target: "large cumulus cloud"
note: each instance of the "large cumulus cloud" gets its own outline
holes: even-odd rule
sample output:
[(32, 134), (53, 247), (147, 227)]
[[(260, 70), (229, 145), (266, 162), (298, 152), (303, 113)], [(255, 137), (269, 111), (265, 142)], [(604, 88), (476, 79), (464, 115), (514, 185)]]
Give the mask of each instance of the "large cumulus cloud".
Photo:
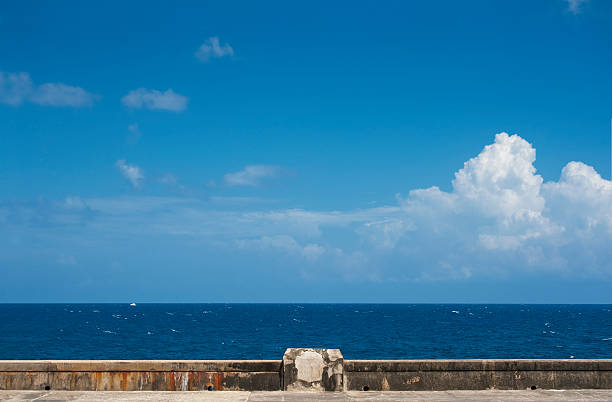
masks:
[(571, 162), (563, 169), (560, 180), (545, 183), (534, 166), (537, 151), (519, 135), (496, 134), (494, 143), (485, 147), (479, 155), (469, 160), (455, 175), (450, 193), (435, 187), (410, 191), (407, 197), (400, 199), (401, 213), (378, 226), (374, 224), (369, 238), (375, 246), (389, 245), (388, 233), (397, 233), (388, 253), (397, 253), (401, 258), (393, 259), (421, 278), (439, 279), (480, 275), (509, 275), (518, 271), (547, 271), (562, 275), (599, 275), (610, 276), (612, 256), (608, 248), (612, 241), (612, 183), (604, 179), (591, 167), (579, 162)]

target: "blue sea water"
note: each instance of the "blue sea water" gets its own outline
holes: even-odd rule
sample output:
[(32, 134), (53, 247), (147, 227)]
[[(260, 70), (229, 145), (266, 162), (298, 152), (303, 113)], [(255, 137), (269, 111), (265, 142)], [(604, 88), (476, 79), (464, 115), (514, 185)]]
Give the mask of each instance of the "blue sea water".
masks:
[(286, 347), (339, 347), (346, 359), (430, 359), (461, 358), (612, 358), (612, 305), (532, 305), (352, 304), (140, 304), (133, 306), (126, 304), (0, 304), (0, 359), (281, 359)]

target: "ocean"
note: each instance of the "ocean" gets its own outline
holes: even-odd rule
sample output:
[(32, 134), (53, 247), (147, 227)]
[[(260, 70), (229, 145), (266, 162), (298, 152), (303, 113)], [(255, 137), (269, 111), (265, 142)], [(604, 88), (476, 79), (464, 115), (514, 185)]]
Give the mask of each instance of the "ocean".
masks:
[(612, 305), (386, 304), (140, 304), (133, 306), (126, 304), (0, 304), (0, 359), (281, 359), (286, 347), (313, 347), (340, 348), (345, 359), (442, 359), (497, 358), (612, 358)]

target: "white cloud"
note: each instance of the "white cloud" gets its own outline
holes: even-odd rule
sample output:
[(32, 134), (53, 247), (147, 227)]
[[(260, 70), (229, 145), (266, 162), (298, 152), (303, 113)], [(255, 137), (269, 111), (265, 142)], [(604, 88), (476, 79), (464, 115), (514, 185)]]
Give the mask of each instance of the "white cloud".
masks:
[(64, 208), (68, 209), (69, 210), (76, 210), (80, 211), (84, 210), (88, 208), (87, 205), (80, 197), (76, 196), (67, 196), (64, 201)]
[(242, 170), (237, 172), (224, 174), (224, 180), (227, 186), (257, 186), (265, 179), (275, 177), (279, 175), (281, 171), (280, 167), (268, 165), (249, 165)]
[[(402, 214), (394, 219), (411, 222), (412, 229), (403, 233), (394, 250), (407, 261), (429, 264), (427, 278), (458, 275), (467, 267), (471, 273), (494, 275), (501, 273), (508, 274), (517, 270), (539, 270), (578, 274), (589, 272), (610, 275), (612, 271), (602, 263), (602, 259), (609, 258), (612, 254), (594, 238), (612, 240), (612, 221), (609, 207), (612, 203), (612, 183), (601, 178), (592, 168), (577, 162), (570, 163), (564, 168), (560, 181), (544, 183), (534, 168), (535, 150), (529, 143), (517, 135), (502, 133), (495, 136), (495, 143), (485, 147), (478, 156), (465, 163), (464, 167), (456, 173), (452, 192), (444, 192), (435, 187), (411, 191), (406, 199), (401, 200)], [(378, 243), (386, 241), (382, 236), (375, 237)]]
[(62, 83), (47, 83), (37, 86), (33, 82), (28, 73), (6, 73), (0, 72), (0, 102), (12, 106), (18, 106), (26, 102), (34, 103), (43, 106), (66, 107), (80, 107), (91, 106), (98, 97), (79, 87), (70, 86)]
[(30, 97), (34, 90), (34, 86), (29, 74), (25, 73), (7, 74), (0, 72), (0, 102), (13, 106), (18, 106), (25, 102)]
[[(559, 277), (612, 279), (612, 182), (604, 179), (591, 167), (581, 162), (570, 162), (562, 170), (559, 180), (545, 182), (535, 169), (535, 148), (519, 136), (499, 133), (495, 140), (456, 172), (450, 192), (434, 187), (412, 190), (404, 197), (398, 197), (398, 205), (343, 211), (323, 211), (264, 208), (265, 204), (246, 202), (236, 209), (236, 204), (223, 209), (224, 203), (181, 197), (150, 197), (140, 196), (102, 199), (70, 197), (60, 203), (0, 204), (0, 230), (43, 230), (50, 227), (78, 228), (93, 239), (119, 233), (128, 240), (141, 236), (177, 236), (194, 239), (192, 243), (232, 255), (239, 249), (241, 253), (252, 253), (264, 262), (267, 258), (304, 276), (315, 277), (317, 273), (353, 280), (421, 281), (516, 277), (531, 273)], [(138, 187), (144, 176), (138, 167), (119, 161), (117, 165), (134, 186)]]
[(266, 252), (269, 251), (277, 251), (299, 257), (311, 262), (317, 261), (326, 251), (324, 247), (318, 244), (310, 243), (304, 246), (300, 245), (292, 236), (286, 235), (275, 235), (273, 236), (263, 236), (259, 238), (251, 239), (240, 239), (236, 241), (236, 246), (241, 249), (257, 250)]
[(323, 247), (317, 244), (311, 243), (312, 244), (308, 244), (301, 249), (301, 253), (303, 257), (311, 261), (315, 261), (319, 259), (326, 251), (327, 250)]
[(142, 135), (138, 123), (134, 123), (129, 125), (128, 126), (128, 130), (129, 134), (127, 137), (127, 142), (132, 145), (135, 145), (140, 139)]
[(362, 228), (358, 229), (358, 233), (369, 239), (378, 247), (386, 249), (390, 249), (394, 248), (405, 233), (410, 230), (415, 230), (413, 225), (399, 218), (392, 218), (379, 221), (372, 221), (366, 222)]
[(94, 96), (83, 89), (79, 87), (75, 87), (63, 84), (64, 83), (47, 83), (39, 86), (31, 97), (31, 102), (46, 106), (54, 106), (58, 107), (63, 106), (75, 107), (90, 106), (93, 104)]
[(587, 0), (566, 0), (568, 7), (569, 11), (575, 14), (577, 14), (581, 12), (582, 5), (587, 3), (589, 1)]
[(196, 58), (203, 62), (207, 62), (214, 58), (220, 58), (228, 56), (233, 56), (234, 52), (233, 48), (226, 42), (222, 47), (220, 44), (218, 37), (211, 37), (205, 41), (195, 53)]
[(180, 112), (186, 109), (188, 101), (188, 98), (175, 92), (171, 88), (163, 92), (154, 89), (150, 90), (144, 88), (140, 88), (131, 91), (122, 98), (121, 101), (126, 107), (138, 109), (165, 110), (169, 111)]
[(281, 200), (272, 198), (253, 197), (243, 196), (210, 196), (209, 200), (213, 202), (228, 206), (232, 205), (249, 204), (268, 204), (277, 203)]
[(167, 173), (157, 176), (156, 181), (164, 185), (168, 188), (185, 194), (189, 192), (188, 188), (183, 185), (179, 177), (171, 173)]
[(453, 183), (454, 193), (465, 203), (470, 203), (485, 216), (499, 216), (504, 218), (511, 217), (518, 213), (540, 213), (544, 206), (544, 200), (539, 191), (543, 181), (541, 176), (535, 174), (536, 169), (533, 165), (536, 156), (535, 150), (524, 140), (517, 135), (509, 136), (505, 133), (497, 134), (494, 144), (486, 146), (481, 153), (464, 164), (464, 168), (457, 172)]
[(170, 186), (175, 186), (179, 185), (179, 180), (177, 176), (171, 173), (167, 173), (162, 175), (158, 178), (158, 182)]
[(137, 189), (141, 188), (144, 178), (144, 174), (141, 168), (135, 165), (128, 165), (124, 159), (116, 161), (116, 165), (119, 169), (122, 175), (129, 181), (133, 188)]

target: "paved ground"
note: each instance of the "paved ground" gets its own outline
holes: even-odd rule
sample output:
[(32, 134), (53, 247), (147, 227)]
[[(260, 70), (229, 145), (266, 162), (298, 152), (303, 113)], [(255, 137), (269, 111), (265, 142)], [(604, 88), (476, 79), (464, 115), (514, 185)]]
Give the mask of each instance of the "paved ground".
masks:
[(0, 391), (0, 401), (91, 401), (95, 402), (108, 401), (243, 401), (383, 401), (449, 401), (453, 400), (468, 401), (480, 400), (493, 401), (539, 401), (543, 400), (564, 401), (612, 401), (612, 390), (572, 390), (560, 391), (556, 390), (510, 391), (489, 390), (485, 391), (381, 392), (308, 393), (292, 392), (250, 392), (228, 391), (206, 392), (100, 392), (70, 391)]

